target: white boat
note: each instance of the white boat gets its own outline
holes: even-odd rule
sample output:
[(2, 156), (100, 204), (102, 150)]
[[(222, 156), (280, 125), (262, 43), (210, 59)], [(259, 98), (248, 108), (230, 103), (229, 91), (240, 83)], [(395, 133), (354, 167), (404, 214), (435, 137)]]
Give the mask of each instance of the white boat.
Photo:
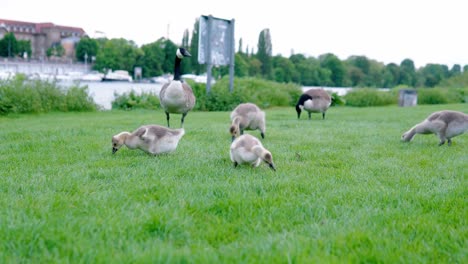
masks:
[(154, 83), (164, 84), (170, 82), (173, 78), (173, 76), (168, 74), (165, 74), (165, 75), (153, 77), (151, 78), (150, 79), (151, 82)]
[[(202, 83), (206, 84), (207, 82), (207, 75), (205, 74), (199, 75), (189, 74), (185, 74), (181, 76), (184, 80), (186, 79), (190, 79), (197, 83)], [(213, 76), (212, 75), (211, 83), (214, 84), (216, 82)]]
[(8, 72), (0, 71), (0, 80), (5, 80), (12, 79), (14, 78), (16, 74), (12, 72)]
[(117, 81), (132, 82), (132, 78), (129, 74), (128, 71), (121, 70), (111, 71), (112, 70), (108, 71), (102, 79), (102, 81)]
[(98, 82), (103, 80), (104, 76), (105, 75), (97, 71), (91, 71), (91, 72), (84, 74), (80, 77), (81, 82), (82, 81), (89, 82), (99, 81)]

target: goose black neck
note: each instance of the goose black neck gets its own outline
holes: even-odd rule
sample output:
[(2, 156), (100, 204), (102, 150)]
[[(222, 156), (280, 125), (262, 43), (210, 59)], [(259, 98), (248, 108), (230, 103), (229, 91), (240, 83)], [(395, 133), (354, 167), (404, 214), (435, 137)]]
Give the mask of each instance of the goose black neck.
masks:
[(181, 71), (180, 67), (181, 63), (182, 60), (178, 57), (176, 55), (175, 63), (174, 72), (174, 76), (173, 80), (179, 80), (180, 82), (181, 78)]

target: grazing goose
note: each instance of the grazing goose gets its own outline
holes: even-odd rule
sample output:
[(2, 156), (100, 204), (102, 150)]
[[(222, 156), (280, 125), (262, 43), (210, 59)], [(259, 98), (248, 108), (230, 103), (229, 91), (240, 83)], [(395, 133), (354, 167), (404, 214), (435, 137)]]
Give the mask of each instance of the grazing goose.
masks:
[(236, 168), (238, 164), (247, 163), (251, 164), (254, 167), (258, 167), (262, 160), (267, 163), (272, 170), (276, 171), (273, 161), (272, 154), (268, 150), (264, 148), (260, 140), (253, 136), (247, 134), (237, 137), (232, 143), (230, 149), (230, 158)]
[(164, 110), (166, 114), (168, 127), (170, 127), (169, 122), (170, 117), (170, 113), (182, 114), (181, 123), (181, 127), (183, 127), (185, 117), (190, 110), (194, 107), (196, 99), (190, 86), (186, 83), (181, 80), (181, 70), (180, 68), (182, 59), (185, 57), (191, 57), (190, 53), (184, 48), (179, 48), (176, 53), (174, 73), (174, 79), (168, 83), (164, 84), (160, 91), (159, 97), (161, 105)]
[(322, 119), (325, 119), (325, 114), (327, 110), (331, 104), (331, 98), (329, 94), (325, 90), (321, 89), (310, 89), (303, 93), (300, 97), (297, 104), (296, 103), (296, 108), (298, 119), (300, 119), (301, 111), (304, 110), (308, 112), (309, 121), (311, 118), (311, 112), (317, 113), (322, 112)]
[(230, 127), (230, 132), (232, 136), (232, 140), (239, 136), (243, 134), (244, 130), (254, 130), (258, 129), (261, 133), (261, 136), (264, 140), (265, 136), (266, 127), (265, 114), (258, 106), (252, 103), (244, 103), (238, 105), (231, 113), (230, 117), (232, 123)]
[(468, 115), (462, 112), (446, 110), (441, 111), (435, 112), (428, 116), (425, 120), (418, 124), (413, 127), (402, 135), (402, 141), (406, 142), (411, 141), (416, 134), (435, 134), (440, 138), (439, 146), (443, 145), (447, 139), (449, 147), (451, 144), (451, 138), (455, 137), (468, 131)]
[(171, 152), (175, 150), (180, 140), (185, 133), (184, 128), (176, 129), (172, 129), (157, 125), (145, 125), (140, 127), (132, 133), (128, 132), (122, 132), (112, 137), (112, 150), (113, 154), (118, 151), (121, 146), (125, 145), (132, 150), (137, 148), (154, 155), (158, 154)]

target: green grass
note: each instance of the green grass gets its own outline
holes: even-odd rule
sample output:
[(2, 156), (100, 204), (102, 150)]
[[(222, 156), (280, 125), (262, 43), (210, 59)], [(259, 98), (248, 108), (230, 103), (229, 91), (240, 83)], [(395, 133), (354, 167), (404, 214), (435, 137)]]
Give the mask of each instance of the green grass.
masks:
[[(267, 129), (264, 144), (273, 154), (277, 172), (272, 171), (264, 164), (257, 168), (242, 166), (234, 168), (229, 158), (229, 112), (190, 112), (185, 121), (186, 134), (174, 153), (152, 157), (142, 151), (123, 148), (112, 156), (111, 136), (123, 130), (131, 131), (143, 124), (165, 124), (165, 115), (161, 110), (115, 111), (87, 113), (54, 113), (0, 117), (0, 263), (337, 263), (468, 263), (468, 134), (454, 138), (452, 146), (437, 146), (439, 140), (433, 135), (417, 135), (411, 143), (400, 143), (400, 135), (435, 110), (450, 109), (468, 112), (468, 104), (399, 107), (394, 106), (367, 108), (334, 107), (329, 110), (323, 122), (317, 113), (310, 122), (305, 117), (298, 121), (293, 107), (267, 109)], [(172, 126), (180, 126), (180, 115), (172, 115)], [(259, 131), (247, 132), (259, 137)]]

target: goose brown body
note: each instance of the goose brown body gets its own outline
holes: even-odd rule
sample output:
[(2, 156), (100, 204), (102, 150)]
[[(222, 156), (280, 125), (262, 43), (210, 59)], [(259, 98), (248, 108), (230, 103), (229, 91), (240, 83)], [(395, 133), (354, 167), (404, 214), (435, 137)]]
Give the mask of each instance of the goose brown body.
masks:
[(232, 142), (230, 149), (230, 158), (236, 168), (240, 164), (246, 163), (250, 164), (254, 167), (258, 167), (263, 160), (271, 169), (276, 170), (271, 152), (264, 148), (260, 140), (255, 137), (251, 135), (246, 134), (238, 137)]
[(309, 119), (311, 119), (311, 113), (322, 113), (322, 119), (325, 119), (325, 114), (331, 104), (331, 97), (325, 90), (321, 89), (309, 89), (301, 95), (296, 106), (296, 110), (298, 119), (299, 119), (302, 111), (303, 110), (307, 111)]
[(424, 120), (414, 126), (409, 130), (402, 135), (402, 141), (408, 142), (412, 140), (416, 134), (436, 134), (439, 138), (439, 146), (444, 144), (447, 140), (449, 147), (452, 143), (451, 139), (456, 136), (460, 135), (468, 131), (468, 115), (462, 112), (456, 111), (446, 110), (442, 110), (431, 114)]
[(172, 129), (157, 125), (145, 125), (140, 127), (131, 133), (124, 131), (112, 137), (113, 154), (116, 152), (124, 145), (131, 149), (139, 149), (151, 154), (155, 155), (163, 153), (167, 153), (175, 151), (181, 138), (182, 138), (186, 131), (182, 128), (178, 129)]
[(233, 140), (237, 137), (243, 134), (244, 130), (260, 130), (262, 138), (265, 138), (266, 124), (265, 116), (265, 112), (261, 110), (258, 106), (252, 103), (244, 103), (238, 105), (231, 113), (230, 117), (231, 121), (230, 131)]

